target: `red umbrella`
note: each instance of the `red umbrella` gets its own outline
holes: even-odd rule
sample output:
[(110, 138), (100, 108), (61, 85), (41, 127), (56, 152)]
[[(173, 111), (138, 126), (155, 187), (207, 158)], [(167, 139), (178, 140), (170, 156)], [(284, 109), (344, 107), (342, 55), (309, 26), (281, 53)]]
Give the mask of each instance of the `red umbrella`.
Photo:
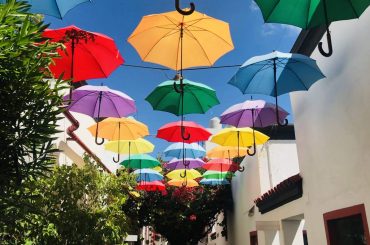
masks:
[(227, 159), (213, 159), (207, 162), (202, 166), (204, 169), (217, 171), (226, 172), (230, 171), (234, 172), (238, 170), (239, 167), (237, 163), (235, 163), (231, 160)]
[[(211, 136), (210, 132), (200, 125), (194, 122), (190, 121), (183, 121), (182, 126), (180, 121), (176, 122), (169, 123), (163, 126), (159, 129), (157, 133), (157, 137), (164, 139), (170, 142), (180, 142), (191, 143), (201, 141), (206, 141)], [(182, 135), (187, 136), (183, 139)]]
[(50, 65), (50, 68), (55, 78), (62, 76), (64, 80), (72, 79), (73, 82), (77, 82), (83, 80), (108, 77), (118, 66), (122, 65), (124, 61), (113, 39), (109, 37), (99, 33), (85, 31), (73, 25), (64, 28), (52, 30), (51, 28), (44, 31), (43, 36), (51, 39), (52, 42), (61, 42), (66, 46), (66, 50), (59, 49), (58, 52), (61, 57), (54, 59), (54, 64)]
[(140, 181), (136, 187), (136, 189), (140, 190), (149, 191), (161, 191), (165, 190), (165, 186), (162, 182), (158, 181), (147, 182), (145, 181)]

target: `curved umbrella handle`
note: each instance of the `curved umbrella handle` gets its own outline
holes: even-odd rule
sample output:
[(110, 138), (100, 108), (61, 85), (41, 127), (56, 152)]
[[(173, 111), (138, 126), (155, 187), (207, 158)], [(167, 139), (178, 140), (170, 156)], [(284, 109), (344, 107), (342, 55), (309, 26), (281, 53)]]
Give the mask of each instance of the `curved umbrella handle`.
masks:
[(96, 135), (95, 137), (95, 143), (98, 145), (102, 145), (105, 141), (103, 137), (101, 142), (98, 142), (98, 139)]
[(184, 86), (183, 84), (179, 84), (179, 86), (176, 82), (176, 80), (173, 84), (174, 90), (178, 93), (183, 93), (184, 91), (183, 85)]
[(289, 121), (288, 123), (288, 119), (284, 119), (284, 123), (280, 123), (280, 121), (278, 121), (278, 125), (283, 127), (288, 125)]
[(244, 172), (245, 171), (245, 167), (244, 166), (240, 167), (242, 166), (239, 166), (238, 171), (240, 172)]
[(253, 147), (253, 151), (251, 154), (250, 149), (247, 149), (247, 154), (250, 156), (254, 156), (256, 153), (256, 145), (254, 142)]
[(191, 2), (190, 5), (190, 10), (185, 10), (181, 9), (180, 4), (180, 0), (175, 0), (175, 5), (177, 12), (178, 12), (183, 15), (188, 15), (192, 14), (195, 10), (195, 6), (194, 3)]
[(190, 165), (190, 161), (188, 160), (184, 160), (183, 163), (184, 166), (187, 167)]
[(181, 126), (181, 138), (184, 140), (189, 140), (191, 136), (190, 135), (188, 132), (186, 135), (185, 128), (184, 126)]
[(332, 41), (331, 36), (329, 29), (327, 29), (327, 38), (328, 52), (324, 51), (323, 46), (323, 42), (320, 42), (318, 45), (318, 49), (321, 54), (326, 57), (330, 57), (333, 53)]
[(185, 168), (184, 174), (180, 173), (180, 177), (183, 178), (185, 178), (187, 175), (186, 170)]
[(117, 154), (117, 161), (114, 156), (113, 158), (113, 160), (116, 164), (117, 163), (120, 161), (120, 154)]

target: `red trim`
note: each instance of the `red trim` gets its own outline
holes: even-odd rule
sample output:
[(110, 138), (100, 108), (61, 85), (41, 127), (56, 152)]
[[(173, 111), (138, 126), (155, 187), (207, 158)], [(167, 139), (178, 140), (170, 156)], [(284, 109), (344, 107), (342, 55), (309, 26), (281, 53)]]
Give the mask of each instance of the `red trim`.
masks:
[(79, 123), (75, 117), (68, 111), (67, 110), (63, 112), (65, 116), (72, 124), (71, 126), (67, 128), (67, 134), (77, 143), (84, 149), (86, 153), (90, 155), (104, 170), (110, 173), (112, 172), (102, 163), (102, 162), (82, 141), (74, 132), (75, 131), (79, 128)]
[(330, 220), (342, 218), (358, 214), (360, 214), (362, 218), (362, 221), (365, 235), (367, 243), (369, 243), (370, 241), (370, 236), (367, 219), (366, 214), (366, 212), (364, 204), (359, 204), (361, 205), (356, 205), (354, 206), (341, 209), (325, 213), (323, 215), (325, 227), (326, 236), (328, 245), (331, 245), (330, 241), (330, 237), (329, 230), (327, 222)]
[(253, 239), (257, 239), (257, 245), (258, 243), (258, 238), (257, 231), (251, 231), (250, 234), (250, 243), (251, 245), (255, 245), (254, 241), (253, 240)]

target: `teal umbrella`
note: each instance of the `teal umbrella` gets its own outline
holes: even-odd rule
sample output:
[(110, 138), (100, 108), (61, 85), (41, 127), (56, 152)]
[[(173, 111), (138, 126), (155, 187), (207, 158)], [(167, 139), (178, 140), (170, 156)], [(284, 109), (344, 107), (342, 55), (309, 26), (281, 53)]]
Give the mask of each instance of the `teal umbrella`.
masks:
[(127, 168), (141, 169), (144, 168), (153, 168), (160, 165), (160, 162), (155, 158), (147, 154), (135, 154), (123, 160), (120, 164)]
[[(82, 3), (87, 2), (92, 2), (89, 0), (25, 0), (25, 2), (31, 5), (30, 10), (31, 13), (36, 13), (48, 15), (53, 16), (57, 18), (62, 19), (67, 12), (76, 6)], [(6, 3), (6, 0), (0, 0), (1, 5), (2, 4)]]
[(331, 56), (332, 52), (333, 52), (331, 38), (329, 27), (330, 23), (335, 21), (352, 19), (360, 17), (362, 13), (366, 10), (370, 3), (370, 0), (254, 0), (260, 8), (265, 22), (274, 23), (280, 23), (293, 25), (305, 29), (313, 28), (318, 26), (325, 25), (327, 29), (328, 52), (324, 52), (321, 41), (319, 45), (319, 50), (321, 54), (327, 57)]

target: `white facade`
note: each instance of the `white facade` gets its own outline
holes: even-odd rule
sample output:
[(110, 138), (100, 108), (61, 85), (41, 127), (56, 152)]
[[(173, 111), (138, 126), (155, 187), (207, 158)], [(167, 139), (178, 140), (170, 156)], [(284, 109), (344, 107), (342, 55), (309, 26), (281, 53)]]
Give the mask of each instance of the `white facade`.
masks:
[[(327, 244), (323, 217), (324, 213), (364, 203), (367, 214), (367, 219), (369, 224), (370, 210), (370, 132), (369, 128), (370, 112), (370, 16), (370, 12), (368, 8), (359, 19), (338, 22), (332, 23), (330, 27), (333, 40), (334, 54), (328, 58), (322, 57), (316, 48), (311, 57), (317, 60), (319, 66), (327, 78), (315, 83), (308, 92), (296, 92), (291, 94), (293, 114), (295, 119), (295, 128), (300, 168), (304, 183), (303, 187), (307, 235), (309, 244), (321, 245)], [(322, 39), (326, 44), (326, 35)]]

